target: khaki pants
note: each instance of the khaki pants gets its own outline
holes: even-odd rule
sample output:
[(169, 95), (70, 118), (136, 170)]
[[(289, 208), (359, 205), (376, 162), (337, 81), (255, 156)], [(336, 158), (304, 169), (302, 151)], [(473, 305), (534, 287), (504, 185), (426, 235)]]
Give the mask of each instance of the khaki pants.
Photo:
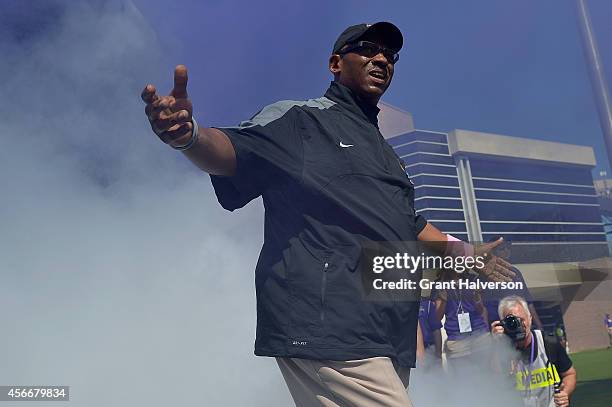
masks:
[(445, 349), (447, 358), (450, 359), (460, 358), (473, 355), (478, 355), (490, 352), (491, 346), (491, 336), (489, 332), (485, 331), (478, 331), (466, 334), (459, 340), (447, 340), (445, 343)]
[(406, 388), (408, 384), (410, 372), (408, 368), (395, 367), (392, 361), (387, 357), (375, 357), (366, 359), (345, 361), (313, 360), (293, 358), (276, 358), (278, 364), (297, 407), (412, 407)]
[(492, 340), (490, 333), (485, 331), (479, 331), (466, 334), (459, 340), (446, 340), (445, 346), (447, 365), (449, 372), (467, 377), (474, 372), (480, 371), (482, 362), (490, 361)]

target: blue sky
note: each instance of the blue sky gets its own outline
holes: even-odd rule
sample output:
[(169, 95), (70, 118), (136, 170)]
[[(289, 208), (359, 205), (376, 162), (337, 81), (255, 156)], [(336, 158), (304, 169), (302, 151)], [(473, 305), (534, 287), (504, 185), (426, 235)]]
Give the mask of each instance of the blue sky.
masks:
[[(332, 42), (343, 28), (353, 23), (390, 20), (399, 26), (405, 37), (405, 44), (392, 86), (383, 100), (413, 113), (417, 128), (442, 131), (459, 128), (594, 146), (598, 165), (593, 174), (597, 177), (601, 167), (607, 167), (603, 143), (576, 23), (575, 1), (571, 0), (467, 0), (366, 2), (362, 1), (184, 1), (170, 2), (135, 0), (137, 6), (158, 33), (168, 66), (159, 66), (162, 89), (170, 87), (172, 64), (185, 63), (190, 70), (190, 89), (200, 121), (214, 125), (235, 124), (274, 100), (316, 97), (324, 91), (330, 78), (326, 65)], [(588, 1), (608, 81), (612, 78), (612, 2), (605, 0)]]

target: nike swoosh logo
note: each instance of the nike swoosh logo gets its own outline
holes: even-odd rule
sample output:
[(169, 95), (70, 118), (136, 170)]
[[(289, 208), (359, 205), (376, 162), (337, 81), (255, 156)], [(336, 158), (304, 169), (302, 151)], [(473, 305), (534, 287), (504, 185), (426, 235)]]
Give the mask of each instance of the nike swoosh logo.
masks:
[(340, 147), (345, 147), (343, 148), (355, 146), (352, 144), (344, 144), (341, 140), (340, 143)]

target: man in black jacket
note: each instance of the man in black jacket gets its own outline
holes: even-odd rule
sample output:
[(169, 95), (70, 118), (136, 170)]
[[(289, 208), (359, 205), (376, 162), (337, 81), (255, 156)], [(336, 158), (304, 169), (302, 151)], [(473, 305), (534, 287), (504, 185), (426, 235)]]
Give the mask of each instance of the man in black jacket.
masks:
[[(158, 96), (153, 85), (146, 85), (142, 95), (153, 131), (166, 143), (185, 154), (196, 166), (209, 173), (219, 202), (226, 209), (233, 211), (262, 195), (265, 208), (264, 243), (256, 269), (257, 312), (256, 355), (275, 356), (297, 406), (385, 405), (390, 406), (411, 405), (406, 392), (409, 368), (414, 366), (419, 301), (364, 301), (364, 284), (358, 268), (362, 246), (369, 242), (422, 241), (436, 243), (440, 252), (448, 251), (447, 237), (414, 211), (414, 187), (398, 157), (378, 130), (377, 103), (391, 82), (403, 40), (400, 30), (389, 22), (351, 26), (340, 35), (333, 47), (328, 68), (335, 78), (323, 97), (302, 101), (283, 101), (267, 106), (249, 120), (228, 128), (198, 128), (186, 90), (187, 74), (184, 65), (175, 69), (175, 86), (170, 96)], [(509, 264), (494, 258), (481, 271), (499, 280), (510, 280)], [(495, 244), (475, 250), (482, 254)], [(465, 254), (462, 248), (453, 254)]]

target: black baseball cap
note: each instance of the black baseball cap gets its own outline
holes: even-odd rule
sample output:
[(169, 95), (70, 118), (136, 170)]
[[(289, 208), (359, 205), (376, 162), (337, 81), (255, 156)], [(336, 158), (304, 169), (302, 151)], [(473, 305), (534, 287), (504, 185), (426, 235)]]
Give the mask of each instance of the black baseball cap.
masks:
[(403, 37), (398, 27), (389, 22), (378, 22), (373, 24), (359, 24), (348, 27), (342, 32), (334, 44), (332, 51), (332, 54), (337, 54), (341, 48), (350, 43), (356, 42), (367, 33), (378, 32), (384, 40), (385, 46), (397, 52), (403, 47)]

